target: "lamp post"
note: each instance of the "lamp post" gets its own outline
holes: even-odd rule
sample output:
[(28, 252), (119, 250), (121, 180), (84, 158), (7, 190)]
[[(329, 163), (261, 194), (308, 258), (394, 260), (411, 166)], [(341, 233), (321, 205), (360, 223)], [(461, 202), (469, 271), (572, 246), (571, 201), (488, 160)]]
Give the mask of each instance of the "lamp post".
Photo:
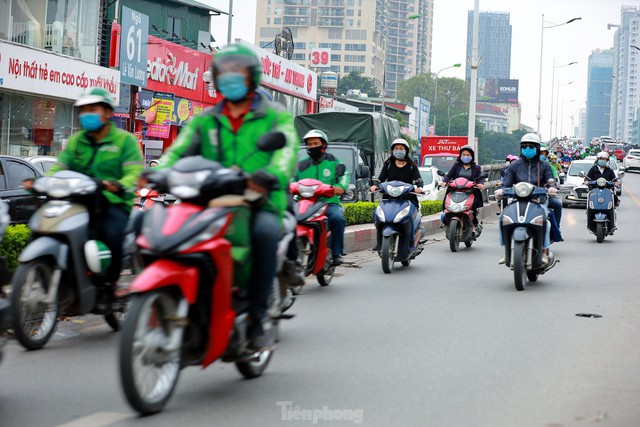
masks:
[(560, 92), (559, 91), (561, 87), (570, 85), (574, 83), (573, 81), (567, 83), (561, 84), (558, 80), (556, 91), (557, 96), (556, 97), (556, 110), (555, 125), (556, 123), (555, 130), (556, 136), (558, 136), (557, 131), (558, 133), (558, 108), (559, 96)]
[(574, 99), (571, 100), (562, 102), (562, 108), (560, 120), (561, 120), (560, 125), (560, 130), (561, 134), (563, 130), (563, 117), (564, 119), (563, 113), (564, 105), (568, 103), (571, 103), (577, 101)]
[(537, 124), (537, 132), (540, 136), (541, 105), (541, 96), (542, 76), (543, 54), (543, 43), (544, 29), (554, 28), (559, 26), (566, 25), (578, 20), (581, 20), (581, 17), (572, 18), (566, 22), (560, 24), (550, 25), (545, 27), (544, 14), (542, 14), (541, 25), (541, 40), (540, 55), (539, 78), (539, 97), (538, 101)]
[[(383, 64), (382, 68), (383, 72), (382, 81), (382, 92), (381, 113), (385, 114), (386, 80), (386, 71), (387, 49), (387, 28), (384, 28), (384, 49)], [(389, 20), (394, 22), (399, 23), (408, 20), (413, 20), (418, 18), (421, 16), (418, 14), (411, 14), (405, 19), (385, 19), (385, 27), (387, 27)], [(396, 52), (397, 55), (397, 49)], [(396, 81), (397, 84), (397, 78)]]
[(454, 115), (449, 118), (448, 131), (447, 136), (450, 136), (451, 121), (454, 117), (466, 115), (469, 113), (460, 113), (455, 115)]
[(557, 68), (561, 68), (577, 64), (577, 62), (575, 61), (569, 63), (564, 65), (560, 65), (556, 66), (555, 63), (555, 57), (553, 61), (552, 81), (551, 104), (550, 122), (549, 135), (550, 139), (552, 138), (553, 134), (553, 107), (555, 79), (555, 69)]
[(435, 82), (434, 101), (434, 105), (432, 109), (434, 113), (433, 114), (433, 121), (434, 131), (435, 133), (436, 120), (436, 116), (435, 111), (437, 107), (437, 101), (438, 89), (437, 91), (438, 83), (438, 77), (441, 72), (452, 68), (457, 68), (461, 67), (461, 63), (458, 63), (451, 66), (447, 67), (446, 67), (438, 71), (435, 76)]

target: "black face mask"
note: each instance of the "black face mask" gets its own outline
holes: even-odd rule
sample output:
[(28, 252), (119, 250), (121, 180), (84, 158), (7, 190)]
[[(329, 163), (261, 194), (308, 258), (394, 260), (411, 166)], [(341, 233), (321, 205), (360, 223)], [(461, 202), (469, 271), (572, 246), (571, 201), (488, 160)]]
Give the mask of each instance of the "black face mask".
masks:
[(325, 151), (325, 147), (323, 146), (318, 146), (320, 147), (308, 148), (307, 147), (307, 152), (311, 159), (315, 161), (317, 161), (321, 158)]

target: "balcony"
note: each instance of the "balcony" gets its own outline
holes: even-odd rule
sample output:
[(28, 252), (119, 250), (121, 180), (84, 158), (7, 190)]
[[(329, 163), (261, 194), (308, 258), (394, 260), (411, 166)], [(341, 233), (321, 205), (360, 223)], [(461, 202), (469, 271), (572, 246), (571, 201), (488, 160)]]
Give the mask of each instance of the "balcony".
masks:
[(340, 7), (344, 8), (345, 6), (345, 1), (343, 0), (319, 0), (318, 2), (318, 6), (321, 7)]
[(317, 23), (318, 27), (344, 27), (344, 19), (342, 18), (318, 18), (318, 19)]
[(304, 18), (300, 17), (284, 17), (283, 20), (283, 25), (285, 26), (300, 27), (308, 27), (309, 25), (309, 18), (307, 17)]

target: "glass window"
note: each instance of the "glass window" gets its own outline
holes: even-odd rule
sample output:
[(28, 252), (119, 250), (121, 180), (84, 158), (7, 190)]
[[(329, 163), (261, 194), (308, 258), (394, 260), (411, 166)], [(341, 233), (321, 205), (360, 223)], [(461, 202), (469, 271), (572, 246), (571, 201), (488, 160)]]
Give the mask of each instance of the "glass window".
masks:
[(168, 17), (167, 20), (168, 41), (175, 43), (180, 44), (180, 39), (182, 35), (181, 29), (182, 23), (182, 19), (175, 17)]
[(22, 184), (25, 179), (33, 178), (35, 174), (34, 170), (29, 167), (28, 166), (18, 162), (9, 160), (7, 163), (7, 174), (9, 189), (17, 189), (22, 188)]

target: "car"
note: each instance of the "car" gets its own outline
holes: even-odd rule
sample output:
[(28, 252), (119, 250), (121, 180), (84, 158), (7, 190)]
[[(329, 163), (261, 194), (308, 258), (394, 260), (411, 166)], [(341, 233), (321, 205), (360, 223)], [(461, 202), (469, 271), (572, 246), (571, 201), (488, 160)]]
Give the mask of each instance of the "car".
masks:
[(6, 202), (9, 207), (9, 213), (12, 224), (22, 224), (27, 223), (33, 214), (46, 200), (45, 196), (35, 194), (24, 189), (23, 182), (26, 179), (37, 178), (44, 175), (41, 169), (20, 157), (4, 155), (0, 155), (0, 200)]
[(438, 174), (439, 169), (434, 166), (429, 167), (419, 167), (419, 171), (423, 181), (423, 189), (424, 193), (417, 196), (419, 201), (430, 201), (443, 200), (446, 193), (446, 189), (440, 187), (440, 184), (443, 180), (442, 176)]
[(603, 146), (603, 151), (605, 151), (613, 155), (616, 159), (621, 161), (624, 159), (625, 155), (624, 145), (619, 143), (604, 143)]
[(57, 158), (52, 156), (34, 156), (30, 157), (26, 157), (25, 160), (36, 166), (43, 174), (46, 174), (53, 166), (57, 162)]
[[(587, 202), (588, 188), (584, 183), (584, 178), (580, 176), (580, 172), (587, 174), (596, 161), (596, 156), (589, 156), (582, 160), (576, 160), (571, 163), (568, 169), (565, 182), (560, 187), (558, 195), (561, 197), (563, 207), (568, 207), (572, 206), (585, 207)], [(624, 172), (620, 171), (616, 160), (612, 155), (609, 166), (614, 170), (614, 172), (619, 180), (624, 176)], [(621, 196), (621, 189), (617, 188), (615, 193)]]
[(631, 149), (624, 158), (623, 163), (623, 168), (627, 171), (636, 170), (640, 170), (640, 149)]

